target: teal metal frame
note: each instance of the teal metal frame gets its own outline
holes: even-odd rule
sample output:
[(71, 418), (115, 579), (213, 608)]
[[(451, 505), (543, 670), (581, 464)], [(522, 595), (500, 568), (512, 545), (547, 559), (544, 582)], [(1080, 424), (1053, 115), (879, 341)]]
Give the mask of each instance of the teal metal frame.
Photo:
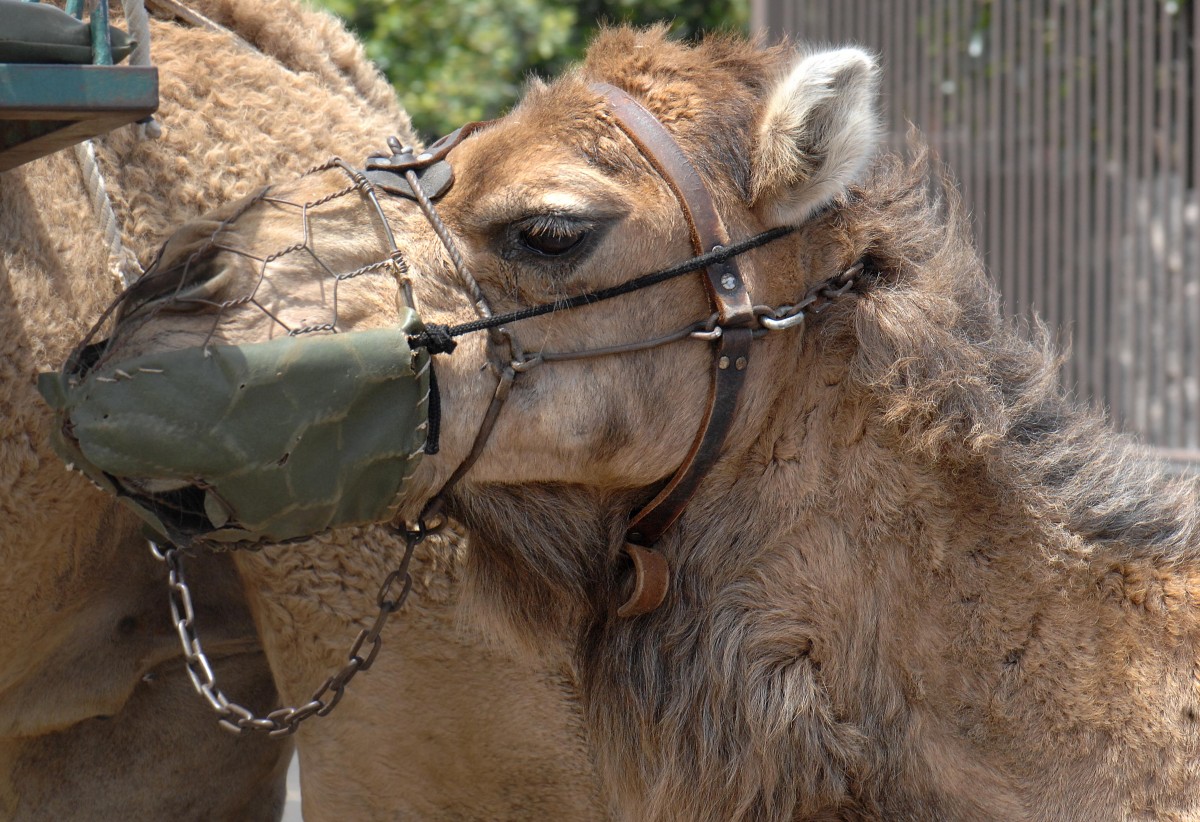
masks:
[[(109, 35), (108, 0), (99, 0), (90, 18), (93, 65), (27, 64), (0, 64), (0, 172), (127, 124), (144, 119), (158, 109), (158, 72), (154, 67), (114, 66)], [(83, 10), (83, 0), (70, 0), (66, 10), (81, 20)]]

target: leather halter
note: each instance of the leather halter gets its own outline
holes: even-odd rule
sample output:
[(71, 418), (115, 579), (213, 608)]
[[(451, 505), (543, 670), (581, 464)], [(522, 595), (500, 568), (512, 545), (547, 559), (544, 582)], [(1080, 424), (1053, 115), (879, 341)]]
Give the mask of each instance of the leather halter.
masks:
[[(678, 519), (718, 457), (733, 422), (751, 352), (755, 316), (736, 257), (706, 268), (704, 282), (721, 330), (714, 353), (711, 385), (702, 424), (685, 459), (664, 488), (634, 515), (627, 530), (625, 551), (633, 562), (636, 577), (633, 594), (617, 612), (622, 616), (636, 616), (653, 610), (664, 600), (669, 582), (667, 564), (660, 554), (650, 549)], [(592, 87), (602, 93), (611, 107), (615, 124), (624, 132), (672, 190), (687, 223), (695, 256), (729, 244), (729, 235), (706, 186), (675, 140), (657, 118), (626, 92), (609, 84), (599, 83)]]
[[(733, 419), (750, 354), (755, 316), (735, 257), (706, 267), (704, 283), (722, 330), (717, 342), (713, 365), (713, 378), (704, 421), (687, 456), (668, 484), (633, 517), (626, 535), (630, 542), (644, 546), (653, 546), (677, 519), (718, 456)], [(668, 184), (676, 198), (687, 223), (694, 252), (697, 256), (724, 246), (730, 239), (709, 191), (672, 136), (653, 115), (627, 93), (611, 85), (599, 84), (593, 87), (603, 92), (613, 109), (615, 122)]]
[[(757, 319), (735, 256), (729, 254), (706, 265), (703, 280), (718, 321), (708, 337), (715, 341), (711, 383), (702, 424), (679, 468), (655, 496), (631, 517), (623, 550), (633, 564), (633, 591), (617, 611), (619, 616), (632, 617), (651, 612), (664, 601), (671, 577), (666, 560), (653, 548), (679, 517), (716, 461), (732, 426), (748, 366)], [(604, 82), (590, 86), (605, 98), (613, 120), (670, 188), (686, 221), (695, 257), (722, 251), (731, 241), (707, 186), (669, 132), (652, 113), (625, 91)], [(372, 157), (363, 174), (375, 187), (418, 201), (456, 263), (456, 268), (470, 283), (477, 308), (482, 316), (491, 314), (476, 285), (461, 263), (454, 243), (430, 203), (453, 184), (453, 174), (445, 158), (465, 137), (489, 123), (471, 123), (439, 140), (421, 155), (396, 144), (392, 158)], [(426, 508), (425, 516), (437, 514), (443, 494), (465, 474), (481, 453), (517, 372), (512, 365), (502, 369), (499, 385), (469, 454)]]

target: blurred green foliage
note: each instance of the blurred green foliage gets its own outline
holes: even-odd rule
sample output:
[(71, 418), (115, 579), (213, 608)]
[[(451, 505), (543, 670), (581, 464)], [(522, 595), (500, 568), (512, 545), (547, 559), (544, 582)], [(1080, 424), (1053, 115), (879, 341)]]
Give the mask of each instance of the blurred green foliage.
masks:
[(625, 22), (642, 25), (660, 21), (671, 22), (673, 35), (688, 38), (716, 29), (745, 31), (748, 25), (749, 0), (502, 0), (314, 0), (318, 4), (341, 16), (364, 42), (368, 53), (394, 84), (418, 131), (426, 138), (443, 134), (467, 121), (492, 118), (512, 105), (528, 75), (552, 76), (568, 64), (581, 58), (592, 35), (602, 22)]

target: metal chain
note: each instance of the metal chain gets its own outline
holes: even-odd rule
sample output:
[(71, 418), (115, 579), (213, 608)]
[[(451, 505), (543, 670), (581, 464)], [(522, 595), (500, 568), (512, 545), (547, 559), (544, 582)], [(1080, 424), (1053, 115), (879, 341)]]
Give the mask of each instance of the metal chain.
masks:
[(865, 260), (860, 260), (839, 274), (813, 286), (798, 303), (774, 307), (758, 305), (754, 307), (754, 311), (761, 325), (769, 331), (785, 330), (801, 324), (809, 314), (820, 314), (830, 303), (858, 286), (858, 278), (865, 268)]
[[(191, 591), (185, 579), (182, 550), (172, 545), (164, 550), (154, 540), (148, 540), (152, 553), (168, 565), (168, 591), (171, 614), (182, 647), (187, 672), (196, 690), (220, 717), (219, 724), (236, 735), (250, 731), (265, 732), (272, 738), (292, 735), (303, 721), (311, 717), (328, 715), (343, 697), (346, 686), (359, 672), (369, 670), (377, 657), (382, 643), (381, 634), (390, 615), (401, 608), (410, 594), (413, 582), (409, 569), (415, 548), (429, 533), (422, 523), (415, 531), (405, 531), (405, 551), (399, 566), (385, 577), (377, 596), (378, 612), (372, 626), (360, 631), (349, 650), (347, 662), (317, 688), (307, 702), (297, 707), (282, 707), (260, 718), (247, 708), (227, 698), (218, 687), (212, 666), (202, 647), (195, 622), (195, 611)], [(399, 581), (400, 591), (393, 599), (392, 589)], [(364, 647), (370, 647), (364, 657), (362, 653)]]

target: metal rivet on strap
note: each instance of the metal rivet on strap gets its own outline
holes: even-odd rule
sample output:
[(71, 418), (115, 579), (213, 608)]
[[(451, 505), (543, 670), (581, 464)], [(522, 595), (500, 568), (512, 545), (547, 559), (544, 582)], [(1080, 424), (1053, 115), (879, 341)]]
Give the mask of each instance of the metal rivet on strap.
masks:
[(723, 370), (728, 369), (730, 362), (729, 357), (725, 356), (721, 356), (718, 361), (718, 367)]
[(737, 286), (737, 280), (732, 273), (726, 273), (721, 280), (722, 287), (727, 291), (734, 291)]
[(745, 369), (747, 362), (746, 357), (738, 357), (735, 363), (735, 367), (738, 371)]

